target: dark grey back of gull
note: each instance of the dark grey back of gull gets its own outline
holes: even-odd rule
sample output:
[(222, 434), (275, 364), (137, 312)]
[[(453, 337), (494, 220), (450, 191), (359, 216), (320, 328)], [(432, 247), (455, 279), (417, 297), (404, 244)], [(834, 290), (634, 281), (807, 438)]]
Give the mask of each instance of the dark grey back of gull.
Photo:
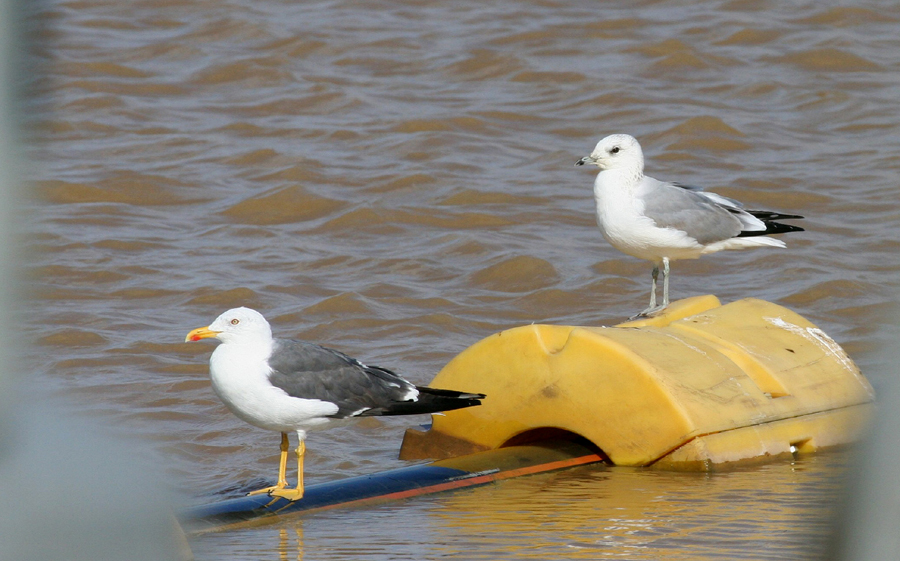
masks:
[[(431, 413), (479, 405), (484, 395), (422, 387), (418, 387), (389, 370), (365, 364), (341, 352), (304, 341), (276, 339), (273, 352), (267, 362), (272, 370), (268, 377), (271, 383), (293, 397), (308, 399), (316, 399), (336, 404), (339, 409), (332, 417), (337, 419), (358, 416), (401, 415)], [(406, 397), (413, 388), (418, 389), (419, 394), (417, 400), (407, 400)]]

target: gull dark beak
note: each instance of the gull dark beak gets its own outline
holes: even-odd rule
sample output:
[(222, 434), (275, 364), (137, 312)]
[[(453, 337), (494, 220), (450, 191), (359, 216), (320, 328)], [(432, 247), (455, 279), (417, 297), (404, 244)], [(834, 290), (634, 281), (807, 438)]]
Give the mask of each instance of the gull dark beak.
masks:
[(592, 161), (590, 156), (586, 156), (579, 160), (575, 163), (575, 166), (579, 166), (583, 165)]

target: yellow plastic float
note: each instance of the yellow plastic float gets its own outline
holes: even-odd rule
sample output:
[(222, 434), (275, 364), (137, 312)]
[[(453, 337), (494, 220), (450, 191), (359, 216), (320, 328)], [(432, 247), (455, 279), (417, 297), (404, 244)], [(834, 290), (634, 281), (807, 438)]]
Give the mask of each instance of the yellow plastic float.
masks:
[(710, 469), (718, 464), (787, 453), (805, 452), (856, 440), (874, 410), (872, 388), (846, 353), (819, 328), (787, 308), (752, 298), (723, 305), (712, 295), (676, 301), (660, 316), (607, 327), (532, 325), (505, 330), (480, 341), (453, 359), (429, 385), (488, 394), (482, 405), (434, 416), (430, 431), (408, 430), (399, 456), (404, 459), (444, 458), (541, 440), (583, 438), (599, 448), (612, 465), (653, 466), (677, 469)]

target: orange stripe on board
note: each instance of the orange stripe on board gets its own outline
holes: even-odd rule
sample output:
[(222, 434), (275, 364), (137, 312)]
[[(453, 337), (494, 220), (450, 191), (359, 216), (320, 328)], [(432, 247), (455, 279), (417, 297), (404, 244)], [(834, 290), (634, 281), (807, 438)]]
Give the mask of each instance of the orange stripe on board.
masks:
[[(401, 499), (487, 483), (494, 481), (510, 478), (603, 461), (604, 457), (597, 454), (591, 454), (585, 456), (536, 465), (472, 477), (467, 477), (425, 487), (381, 495), (298, 511), (304, 513), (363, 504), (369, 502)], [(287, 505), (278, 511), (279, 512), (291, 505)]]

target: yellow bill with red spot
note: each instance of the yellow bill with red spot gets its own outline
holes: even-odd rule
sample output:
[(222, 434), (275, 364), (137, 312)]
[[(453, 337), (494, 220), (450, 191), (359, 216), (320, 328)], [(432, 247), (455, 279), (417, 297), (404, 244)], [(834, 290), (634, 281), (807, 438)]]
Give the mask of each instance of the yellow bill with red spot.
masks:
[(212, 330), (208, 326), (195, 329), (189, 332), (185, 338), (185, 342), (195, 342), (207, 338), (214, 338), (221, 332)]

